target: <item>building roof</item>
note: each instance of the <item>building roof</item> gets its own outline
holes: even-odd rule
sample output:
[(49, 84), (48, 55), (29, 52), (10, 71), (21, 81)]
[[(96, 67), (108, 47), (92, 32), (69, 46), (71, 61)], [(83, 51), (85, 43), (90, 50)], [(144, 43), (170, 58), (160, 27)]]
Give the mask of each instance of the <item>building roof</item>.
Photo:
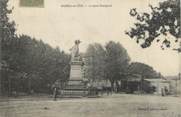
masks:
[(166, 76), (165, 78), (168, 80), (180, 80), (179, 76)]
[(170, 82), (168, 80), (162, 79), (158, 78), (160, 79), (156, 78), (151, 78), (153, 79), (144, 79), (145, 81), (154, 82), (164, 82), (162, 83), (166, 82)]

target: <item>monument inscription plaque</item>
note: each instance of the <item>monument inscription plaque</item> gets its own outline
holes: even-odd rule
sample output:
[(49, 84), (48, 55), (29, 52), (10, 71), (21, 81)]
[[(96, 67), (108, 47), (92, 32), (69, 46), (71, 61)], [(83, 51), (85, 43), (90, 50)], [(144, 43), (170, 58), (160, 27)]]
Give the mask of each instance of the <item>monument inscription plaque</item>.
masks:
[(78, 62), (72, 62), (71, 65), (70, 78), (70, 80), (82, 80), (82, 62), (80, 61), (76, 61)]

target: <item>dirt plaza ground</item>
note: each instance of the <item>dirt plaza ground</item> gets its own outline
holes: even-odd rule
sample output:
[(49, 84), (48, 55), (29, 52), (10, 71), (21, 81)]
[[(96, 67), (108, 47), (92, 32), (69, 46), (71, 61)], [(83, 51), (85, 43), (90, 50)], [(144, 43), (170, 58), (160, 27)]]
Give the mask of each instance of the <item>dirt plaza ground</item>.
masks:
[(181, 97), (165, 97), (149, 95), (138, 95), (118, 94), (114, 94), (110, 96), (105, 96), (97, 98), (86, 98), (64, 99), (58, 99), (57, 101), (53, 101), (53, 99), (48, 97), (34, 97), (14, 98), (9, 98), (9, 100), (4, 99), (0, 99), (0, 117), (181, 117)]

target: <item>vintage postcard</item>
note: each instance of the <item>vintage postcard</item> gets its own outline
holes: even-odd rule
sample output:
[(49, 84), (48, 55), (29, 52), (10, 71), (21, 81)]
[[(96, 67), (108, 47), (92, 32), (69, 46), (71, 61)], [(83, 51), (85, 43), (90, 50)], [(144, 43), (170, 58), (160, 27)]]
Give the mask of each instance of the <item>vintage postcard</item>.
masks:
[(0, 83), (0, 117), (181, 117), (181, 57), (180, 0), (0, 0)]

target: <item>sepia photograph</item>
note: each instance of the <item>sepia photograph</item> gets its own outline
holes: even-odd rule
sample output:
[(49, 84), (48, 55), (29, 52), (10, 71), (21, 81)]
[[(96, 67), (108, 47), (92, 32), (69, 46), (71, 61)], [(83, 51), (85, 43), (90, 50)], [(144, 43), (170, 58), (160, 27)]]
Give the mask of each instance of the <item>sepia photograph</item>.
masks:
[(181, 31), (180, 26), (181, 22), (180, 17), (181, 13), (180, 8), (180, 0), (0, 0), (0, 117), (181, 117)]

